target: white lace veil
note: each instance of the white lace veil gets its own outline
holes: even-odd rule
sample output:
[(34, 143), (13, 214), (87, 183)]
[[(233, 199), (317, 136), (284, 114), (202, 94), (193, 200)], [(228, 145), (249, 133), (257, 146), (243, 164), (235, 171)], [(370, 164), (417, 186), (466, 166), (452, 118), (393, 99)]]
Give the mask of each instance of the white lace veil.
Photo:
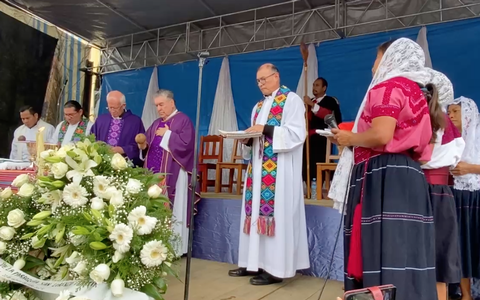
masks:
[[(352, 131), (357, 133), (358, 122), (363, 111), (369, 90), (378, 84), (389, 79), (396, 77), (404, 77), (418, 83), (423, 85), (428, 84), (431, 76), (425, 68), (425, 56), (423, 50), (418, 44), (411, 40), (406, 38), (400, 38), (392, 43), (383, 56), (371, 83), (357, 113), (355, 124)], [(346, 198), (350, 176), (354, 161), (353, 156), (353, 151), (345, 147), (338, 164), (328, 196), (334, 201), (334, 208), (342, 212)]]
[(453, 102), (454, 98), (454, 93), (453, 86), (451, 82), (446, 75), (440, 72), (427, 67), (426, 68), (430, 75), (430, 79), (428, 83), (431, 83), (435, 85), (438, 91), (439, 96), (438, 101), (444, 111), (445, 111), (448, 104)]
[[(447, 104), (456, 104), (461, 105), (462, 131), (462, 136), (465, 142), (465, 148), (462, 156), (461, 161), (472, 164), (480, 165), (480, 121), (478, 108), (473, 100), (462, 96)], [(469, 174), (461, 176), (455, 176), (454, 181), (454, 188), (460, 190), (466, 190), (473, 191), (480, 190), (480, 175), (474, 174)]]

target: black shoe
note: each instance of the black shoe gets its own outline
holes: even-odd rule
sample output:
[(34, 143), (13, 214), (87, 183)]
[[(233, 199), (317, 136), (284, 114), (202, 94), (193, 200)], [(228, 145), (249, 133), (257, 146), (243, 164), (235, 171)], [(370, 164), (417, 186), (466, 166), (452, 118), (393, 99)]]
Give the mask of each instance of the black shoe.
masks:
[(283, 279), (277, 278), (267, 273), (263, 273), (261, 274), (256, 276), (250, 279), (250, 283), (257, 286), (274, 284), (283, 282)]
[(256, 272), (249, 271), (248, 272), (246, 268), (237, 268), (239, 269), (231, 270), (228, 273), (229, 276), (234, 277), (238, 277), (253, 276), (257, 276), (263, 273), (262, 269)]

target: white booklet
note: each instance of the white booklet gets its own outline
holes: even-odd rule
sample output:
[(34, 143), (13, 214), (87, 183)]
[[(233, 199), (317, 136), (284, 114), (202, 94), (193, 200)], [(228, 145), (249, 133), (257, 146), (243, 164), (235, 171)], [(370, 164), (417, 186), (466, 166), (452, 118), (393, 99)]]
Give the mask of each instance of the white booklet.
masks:
[(244, 131), (227, 131), (219, 130), (220, 135), (226, 138), (233, 139), (246, 139), (250, 138), (261, 137), (262, 135), (262, 133), (248, 133)]

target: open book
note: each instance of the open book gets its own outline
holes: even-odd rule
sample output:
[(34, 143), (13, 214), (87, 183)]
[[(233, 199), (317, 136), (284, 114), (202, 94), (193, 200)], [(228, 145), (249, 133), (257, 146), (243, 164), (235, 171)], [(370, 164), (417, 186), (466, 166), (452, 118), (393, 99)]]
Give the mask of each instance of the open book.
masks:
[(220, 135), (226, 138), (233, 139), (247, 139), (257, 137), (261, 137), (262, 135), (262, 133), (247, 133), (244, 131), (227, 131), (219, 130)]

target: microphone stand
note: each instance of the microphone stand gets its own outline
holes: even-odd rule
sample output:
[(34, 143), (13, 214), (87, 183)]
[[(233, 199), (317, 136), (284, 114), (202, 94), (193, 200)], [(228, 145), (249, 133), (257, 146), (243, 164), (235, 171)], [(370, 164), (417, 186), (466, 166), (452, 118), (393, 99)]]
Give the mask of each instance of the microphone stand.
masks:
[(202, 82), (203, 72), (203, 68), (206, 62), (207, 57), (209, 56), (209, 52), (202, 52), (197, 55), (199, 59), (199, 79), (198, 83), (197, 106), (196, 117), (195, 134), (194, 157), (193, 167), (191, 179), (192, 195), (192, 200), (190, 204), (190, 220), (188, 245), (187, 260), (186, 264), (185, 277), (184, 300), (188, 300), (189, 298), (190, 274), (193, 244), (194, 220), (194, 213), (196, 193), (196, 189), (198, 181), (197, 169), (198, 157), (199, 126), (200, 121), (201, 101)]

